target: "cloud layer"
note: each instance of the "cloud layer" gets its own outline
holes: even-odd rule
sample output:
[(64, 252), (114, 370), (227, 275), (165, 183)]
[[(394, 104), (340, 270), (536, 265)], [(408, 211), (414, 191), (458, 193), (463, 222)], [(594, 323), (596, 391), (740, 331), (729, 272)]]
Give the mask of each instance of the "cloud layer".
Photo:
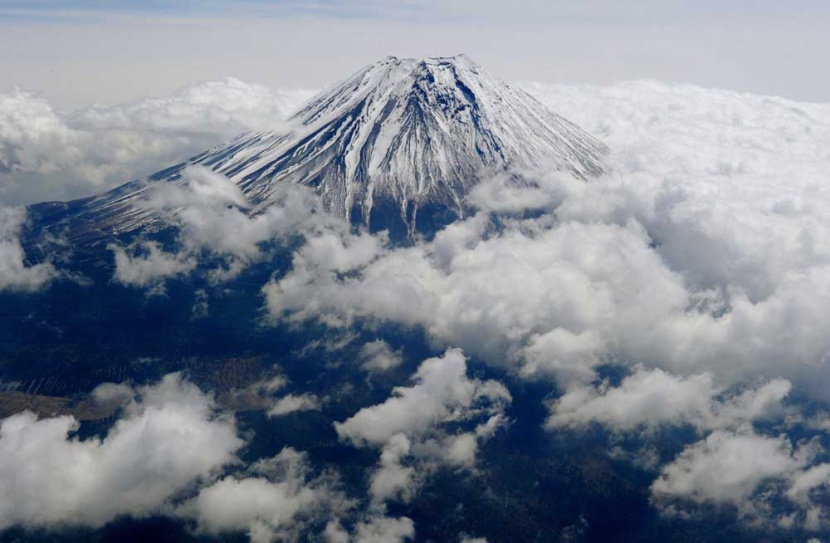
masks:
[(193, 85), (167, 97), (145, 99), (135, 103), (118, 106), (94, 106), (66, 113), (58, 112), (47, 102), (33, 93), (17, 90), (0, 96), (0, 202), (6, 205), (23, 205), (44, 201), (72, 199), (97, 193), (177, 163), (246, 131), (279, 127), (287, 114), (311, 93), (304, 91), (282, 91), (274, 93), (261, 86), (247, 84), (232, 78), (227, 80)]
[[(824, 182), (830, 167), (829, 107), (685, 86), (638, 83), (604, 89), (535, 86), (536, 94), (605, 139), (613, 150), (606, 176), (586, 183), (555, 173), (525, 172), (536, 185), (519, 189), (502, 177), (483, 183), (470, 197), (481, 213), (444, 230), (432, 242), (394, 251), (360, 236), (312, 243), (296, 252), (293, 272), (265, 287), (268, 306), (275, 317), (299, 319), (322, 317), (329, 322), (365, 318), (423, 326), (438, 343), (457, 346), (492, 361), (512, 362), (526, 375), (551, 375), (563, 382), (592, 380), (594, 367), (603, 362), (643, 363), (683, 374), (711, 372), (719, 379), (738, 381), (749, 375), (784, 376), (822, 398), (830, 375), (825, 366), (830, 343), (823, 331), (830, 323), (829, 215), (830, 194)], [(492, 216), (498, 216), (503, 229), (492, 229)], [(518, 218), (529, 210), (536, 218)]]

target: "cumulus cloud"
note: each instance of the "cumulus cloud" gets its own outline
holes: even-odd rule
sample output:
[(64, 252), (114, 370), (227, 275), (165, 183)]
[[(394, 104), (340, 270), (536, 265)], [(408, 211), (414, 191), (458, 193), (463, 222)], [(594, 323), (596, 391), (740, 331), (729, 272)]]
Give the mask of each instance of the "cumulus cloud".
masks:
[(778, 379), (741, 391), (727, 391), (715, 385), (712, 375), (707, 373), (685, 377), (673, 375), (659, 369), (647, 370), (640, 365), (615, 388), (606, 381), (594, 386), (579, 385), (568, 390), (552, 404), (550, 417), (547, 422), (548, 428), (576, 427), (593, 422), (601, 423), (621, 432), (640, 428), (654, 429), (660, 426), (685, 424), (694, 426), (702, 430), (740, 426), (746, 423), (778, 412), (782, 414), (782, 401), (790, 391), (792, 385), (786, 380)]
[(392, 518), (380, 517), (357, 525), (356, 533), (354, 539), (355, 543), (400, 543), (414, 539), (414, 524), (411, 519), (404, 517)]
[[(317, 317), (334, 324), (362, 317), (420, 325), (441, 342), (459, 346), (494, 363), (522, 359), (525, 373), (546, 373), (567, 378), (590, 378), (594, 367), (622, 334), (635, 334), (657, 327), (666, 315), (683, 311), (689, 300), (680, 277), (667, 269), (649, 246), (648, 236), (638, 227), (573, 222), (532, 235), (512, 230), (484, 239), (485, 222), (478, 218), (453, 225), (437, 235), (435, 241), (405, 249), (385, 250), (383, 245), (358, 237), (339, 241), (340, 245), (297, 251), (292, 272), (264, 288), (269, 309), (274, 315), (299, 319)], [(348, 268), (332, 269), (333, 254), (351, 250), (355, 256)]]
[(26, 256), (19, 238), (20, 233), (26, 220), (26, 213), (24, 209), (0, 207), (0, 292), (5, 290), (16, 291), (36, 291), (58, 276), (58, 272), (51, 263), (41, 263), (33, 265), (29, 265), (26, 260)]
[(370, 483), (370, 493), (377, 500), (385, 500), (393, 498), (406, 502), (411, 498), (414, 484), (415, 467), (402, 465), (404, 460), (410, 453), (411, 447), (410, 440), (403, 434), (396, 434), (384, 445), (381, 455), (378, 468), (372, 476)]
[(383, 340), (379, 339), (367, 343), (362, 346), (359, 354), (359, 358), (361, 362), (361, 367), (367, 371), (371, 372), (376, 371), (385, 371), (400, 365), (402, 358), (400, 353), (392, 350), (389, 344)]
[(331, 482), (324, 478), (311, 478), (309, 474), (310, 468), (304, 454), (286, 447), (275, 457), (259, 461), (250, 467), (244, 477), (228, 476), (200, 490), (197, 496), (181, 507), (179, 514), (196, 519), (201, 531), (212, 534), (246, 531), (252, 543), (268, 543), (275, 540), (295, 540), (304, 523), (325, 511), (327, 515), (341, 512), (347, 505), (344, 498), (332, 487)]
[(414, 522), (406, 517), (387, 517), (375, 515), (356, 524), (353, 535), (346, 531), (338, 521), (332, 521), (326, 526), (325, 536), (327, 543), (400, 543), (413, 540), (415, 533)]
[[(640, 450), (632, 458), (617, 447), (614, 454), (660, 473), (651, 486), (652, 500), (663, 513), (686, 515), (705, 504), (728, 504), (736, 507), (740, 516), (753, 523), (817, 530), (826, 527), (826, 516), (821, 504), (830, 480), (830, 464), (815, 462), (823, 451), (817, 439), (796, 441), (784, 433), (795, 425), (810, 424), (798, 411), (797, 405), (783, 405), (792, 385), (782, 378), (736, 389), (724, 389), (715, 385), (711, 373), (683, 377), (639, 366), (615, 387), (605, 381), (590, 386), (580, 385), (573, 387), (551, 404), (551, 414), (547, 421), (547, 429), (578, 428), (591, 423), (603, 424), (615, 432), (638, 432)], [(649, 443), (652, 431), (680, 425), (692, 426), (703, 439), (689, 445), (676, 457), (661, 467), (662, 459)]]
[[(404, 249), (389, 249), (364, 237), (334, 238), (338, 244), (297, 251), (292, 272), (264, 287), (268, 308), (275, 317), (299, 320), (316, 317), (336, 327), (363, 318), (422, 326), (437, 343), (459, 346), (494, 363), (516, 363), (524, 375), (550, 375), (564, 382), (592, 380), (596, 366), (606, 360), (636, 361), (681, 372), (710, 371), (722, 378), (738, 380), (747, 375), (779, 374), (821, 394), (821, 385), (830, 375), (823, 369), (830, 344), (822, 331), (829, 316), (826, 303), (830, 274), (820, 269), (784, 280), (776, 291), (763, 300), (752, 301), (741, 288), (694, 288), (681, 270), (671, 269), (640, 222), (632, 219), (621, 224), (578, 220), (521, 222), (516, 227), (488, 235), (479, 217), (449, 227), (431, 242)], [(354, 260), (334, 270), (335, 254), (353, 251)]]
[(692, 292), (713, 288), (719, 295), (710, 302), (713, 313), (723, 317), (695, 322), (676, 321), (664, 331), (673, 342), (645, 345), (665, 360), (703, 365), (705, 360), (723, 359), (721, 372), (773, 371), (782, 364), (788, 372), (818, 368), (821, 373), (799, 380), (816, 394), (825, 386), (823, 364), (829, 345), (816, 331), (825, 325), (828, 257), (825, 242), (828, 232), (826, 179), (827, 175), (830, 107), (689, 86), (639, 82), (602, 89), (591, 87), (536, 86), (538, 98), (559, 105), (560, 111), (599, 134), (611, 145), (613, 172), (592, 186), (580, 186), (556, 211), (562, 217), (618, 222), (632, 216), (646, 228), (658, 252), (670, 268), (682, 274)]
[(285, 186), (276, 196), (273, 204), (261, 212), (250, 215), (246, 212), (248, 205), (246, 197), (235, 183), (226, 177), (201, 166), (189, 166), (182, 171), (180, 183), (174, 184), (166, 183), (154, 186), (143, 206), (158, 213), (169, 222), (181, 228), (179, 240), (190, 251), (206, 250), (222, 255), (230, 256), (244, 262), (254, 260), (260, 256), (259, 244), (281, 235), (292, 233), (319, 212), (319, 201), (309, 189), (299, 186)]
[(155, 385), (126, 390), (107, 387), (98, 391), (97, 397), (113, 401), (125, 401), (123, 416), (103, 438), (80, 439), (72, 435), (79, 423), (71, 416), (41, 419), (29, 412), (13, 415), (0, 423), (0, 525), (4, 529), (13, 525), (36, 526), (80, 525), (99, 526), (121, 515), (141, 516), (161, 512), (176, 494), (213, 475), (217, 470), (235, 459), (234, 453), (244, 444), (236, 435), (234, 422), (216, 413), (212, 399), (193, 385), (183, 381), (178, 374), (171, 374)]
[(280, 391), (287, 385), (288, 381), (283, 375), (277, 375), (267, 379), (259, 381), (247, 387), (247, 391), (262, 396), (267, 396), (272, 395)]
[(110, 248), (114, 254), (116, 268), (113, 279), (126, 286), (147, 287), (151, 293), (162, 293), (164, 281), (168, 278), (186, 274), (195, 268), (197, 263), (194, 259), (185, 254), (167, 253), (156, 243), (152, 242), (138, 243), (126, 249), (112, 244)]
[[(335, 473), (314, 474), (305, 454), (287, 447), (274, 457), (260, 459), (246, 466), (235, 455), (245, 442), (239, 438), (233, 416), (218, 410), (211, 395), (206, 394), (177, 374), (168, 374), (157, 384), (139, 387), (105, 382), (92, 392), (93, 401), (120, 410), (120, 418), (104, 437), (81, 439), (73, 435), (80, 425), (72, 416), (39, 419), (29, 411), (14, 415), (0, 423), (0, 530), (14, 526), (53, 528), (68, 526), (99, 527), (121, 516), (165, 515), (192, 521), (198, 532), (208, 534), (246, 532), (253, 543), (294, 540), (324, 519), (351, 513), (352, 505), (339, 489)], [(285, 381), (273, 380), (261, 385), (269, 390), (280, 389)]]
[[(510, 394), (502, 384), (494, 380), (484, 381), (467, 378), (466, 359), (460, 349), (449, 349), (441, 356), (424, 361), (412, 378), (415, 383), (409, 387), (397, 387), (384, 403), (364, 408), (342, 423), (334, 423), (339, 437), (357, 446), (372, 446), (382, 448), (379, 466), (371, 477), (370, 492), (374, 500), (380, 503), (388, 499), (408, 500), (419, 483), (415, 468), (410, 463), (417, 463), (420, 478), (430, 463), (468, 468), (474, 464), (479, 442), (487, 440), (505, 423), (504, 408), (511, 400)], [(447, 426), (465, 423), (473, 428), (452, 432)]]
[(278, 417), (297, 412), (316, 410), (320, 409), (325, 400), (312, 393), (285, 393), (284, 390), (290, 382), (282, 375), (277, 375), (266, 379), (261, 380), (240, 389), (233, 389), (230, 394), (234, 403), (246, 409), (262, 409), (269, 418)]
[[(811, 465), (818, 450), (816, 442), (805, 442), (795, 447), (786, 436), (763, 436), (750, 429), (744, 428), (736, 431), (717, 430), (704, 439), (687, 447), (675, 460), (663, 467), (659, 477), (651, 486), (652, 499), (663, 511), (674, 514), (690, 510), (694, 504), (713, 503), (734, 505), (743, 517), (760, 524), (769, 523), (784, 527), (799, 526), (808, 530), (818, 530), (826, 526), (826, 514), (820, 500), (811, 499), (811, 491), (827, 485), (830, 468), (827, 464)], [(785, 501), (773, 507), (774, 500)]]
[(696, 501), (712, 500), (739, 503), (750, 495), (764, 479), (782, 476), (795, 470), (801, 463), (794, 458), (792, 447), (787, 438), (773, 438), (749, 434), (742, 434), (726, 431), (715, 431), (704, 440), (689, 447), (673, 462), (664, 468), (659, 479), (651, 486), (654, 494), (660, 496), (680, 495)]
[(273, 204), (260, 212), (250, 213), (247, 199), (240, 188), (227, 177), (202, 166), (189, 166), (182, 171), (180, 179), (175, 183), (164, 183), (148, 186), (145, 198), (138, 207), (177, 229), (177, 249), (165, 252), (153, 241), (139, 240), (127, 249), (112, 244), (116, 264), (115, 279), (124, 284), (142, 287), (159, 287), (168, 278), (187, 274), (194, 270), (201, 257), (210, 256), (220, 259), (220, 264), (208, 272), (213, 280), (220, 281), (231, 279), (247, 266), (263, 257), (262, 244), (279, 239), (284, 240), (301, 230), (306, 231), (321, 223), (336, 223), (334, 218), (320, 218), (320, 201), (309, 188), (292, 185), (282, 187)]
[(460, 349), (450, 349), (443, 356), (429, 359), (423, 362), (413, 377), (414, 384), (409, 387), (396, 387), (391, 397), (381, 404), (365, 408), (342, 423), (335, 424), (338, 435), (358, 445), (365, 444), (379, 445), (384, 443), (397, 434), (421, 434), (432, 429), (438, 421), (463, 420), (479, 413), (479, 403), (484, 403), (488, 414), (492, 409), (500, 410), (511, 398), (506, 388), (496, 381), (483, 381), (466, 378), (466, 359)]
[(415, 533), (414, 522), (406, 517), (394, 517), (374, 516), (357, 524), (353, 534), (349, 534), (342, 526), (339, 521), (331, 521), (326, 528), (325, 535), (327, 543), (400, 543), (413, 540)]
[(55, 111), (45, 100), (32, 93), (18, 90), (0, 96), (0, 199), (9, 204), (27, 204), (45, 200), (69, 199), (89, 195), (150, 174), (166, 164), (173, 164), (248, 130), (279, 127), (287, 113), (311, 94), (306, 91), (271, 91), (260, 86), (247, 84), (235, 79), (194, 85), (167, 97), (146, 99), (136, 103), (118, 106), (95, 106), (67, 113)]
[(271, 90), (261, 85), (248, 83), (230, 77), (220, 81), (212, 81), (191, 85), (169, 96), (144, 99), (135, 103), (113, 106), (96, 105), (74, 111), (70, 115), (73, 125), (85, 130), (106, 129), (137, 129), (163, 131), (177, 131), (196, 134), (211, 133), (235, 135), (240, 132), (253, 129), (266, 130), (281, 126), (285, 116), (313, 94), (313, 90)]
[(267, 414), (270, 417), (281, 416), (300, 411), (304, 411), (315, 410), (319, 408), (320, 401), (314, 394), (306, 393), (307, 394), (296, 395), (290, 394), (276, 400), (273, 406), (268, 409)]

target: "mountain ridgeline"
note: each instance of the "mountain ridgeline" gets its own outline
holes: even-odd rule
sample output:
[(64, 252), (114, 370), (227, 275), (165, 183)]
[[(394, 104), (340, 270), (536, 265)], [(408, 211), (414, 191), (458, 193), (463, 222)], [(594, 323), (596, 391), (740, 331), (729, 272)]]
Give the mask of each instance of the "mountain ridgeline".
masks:
[(510, 169), (518, 171), (542, 167), (568, 171), (583, 179), (601, 174), (606, 147), (598, 140), (550, 110), (528, 94), (497, 79), (463, 55), (451, 57), (408, 59), (389, 57), (367, 67), (311, 99), (289, 118), (285, 130), (244, 134), (227, 143), (150, 176), (148, 180), (135, 181), (98, 196), (66, 203), (50, 203), (33, 206), (29, 212), (49, 229), (79, 241), (94, 241), (144, 229), (159, 221), (152, 212), (139, 204), (156, 183), (184, 183), (180, 172), (189, 165), (202, 165), (228, 177), (242, 189), (250, 204), (249, 213), (257, 214), (273, 203), (284, 182), (310, 186), (321, 196), (326, 211), (375, 230), (387, 229), (409, 237), (417, 230), (431, 230), (465, 214), (465, 196), (482, 178)]

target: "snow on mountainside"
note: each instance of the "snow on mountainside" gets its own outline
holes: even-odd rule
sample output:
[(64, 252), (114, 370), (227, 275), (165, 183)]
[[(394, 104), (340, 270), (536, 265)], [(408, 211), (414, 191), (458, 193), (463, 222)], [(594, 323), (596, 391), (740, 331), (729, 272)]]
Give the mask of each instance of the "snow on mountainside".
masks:
[(179, 173), (188, 165), (199, 164), (225, 175), (240, 186), (250, 203), (253, 214), (271, 205), (281, 183), (296, 183), (312, 187), (320, 194), (328, 211), (357, 223), (368, 223), (379, 202), (398, 210), (405, 223), (412, 229), (419, 207), (436, 204), (462, 214), (466, 192), (484, 176), (510, 168), (548, 167), (569, 171), (583, 179), (601, 173), (606, 146), (522, 91), (501, 82), (464, 56), (417, 59), (388, 58), (367, 67), (336, 86), (312, 98), (288, 120), (289, 131), (249, 133), (150, 177), (148, 181), (136, 181), (99, 196), (64, 204), (42, 204), (31, 209), (37, 214), (70, 226), (70, 237), (86, 237), (105, 230), (116, 233), (135, 230), (154, 221), (152, 212), (139, 205), (155, 182), (183, 182)]

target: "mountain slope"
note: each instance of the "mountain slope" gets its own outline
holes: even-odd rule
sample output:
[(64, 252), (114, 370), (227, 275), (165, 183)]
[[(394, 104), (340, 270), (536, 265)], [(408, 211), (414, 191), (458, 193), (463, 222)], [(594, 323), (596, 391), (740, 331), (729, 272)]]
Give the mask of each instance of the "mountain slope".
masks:
[(103, 195), (70, 203), (42, 205), (34, 209), (58, 221), (72, 224), (71, 230), (82, 238), (97, 231), (129, 232), (153, 222), (152, 212), (135, 205), (157, 181), (181, 182), (181, 170), (189, 164), (203, 165), (229, 177), (243, 189), (253, 214), (272, 204), (279, 184), (294, 183), (313, 187), (321, 196), (328, 211), (357, 223), (368, 223), (378, 207), (396, 210), (411, 230), (415, 225), (418, 208), (437, 206), (462, 215), (466, 193), (483, 177), (510, 168), (548, 167), (568, 171), (584, 179), (602, 171), (601, 160), (606, 151), (603, 144), (523, 92), (496, 79), (464, 56), (418, 59), (387, 58), (365, 68), (343, 82), (311, 99), (288, 120), (289, 130), (248, 134), (150, 177), (150, 183), (133, 182)]

